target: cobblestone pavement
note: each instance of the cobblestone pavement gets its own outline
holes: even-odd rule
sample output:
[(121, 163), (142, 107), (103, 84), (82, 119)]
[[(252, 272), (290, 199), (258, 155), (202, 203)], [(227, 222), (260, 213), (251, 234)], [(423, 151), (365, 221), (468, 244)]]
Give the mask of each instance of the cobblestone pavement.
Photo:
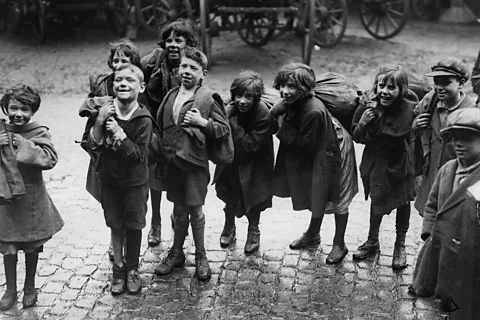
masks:
[[(106, 254), (109, 241), (109, 231), (106, 227), (100, 205), (87, 194), (84, 188), (88, 161), (87, 154), (73, 141), (80, 138), (85, 122), (76, 114), (83, 97), (79, 96), (68, 97), (46, 96), (35, 119), (48, 125), (59, 154), (59, 163), (53, 170), (45, 172), (45, 179), (51, 196), (66, 222), (65, 228), (46, 244), (39, 263), (36, 285), (39, 290), (39, 300), (35, 308), (23, 310), (20, 303), (7, 312), (0, 312), (0, 320), (15, 319), (265, 319), (356, 319), (387, 319), (434, 320), (443, 318), (432, 299), (417, 299), (407, 294), (407, 287), (411, 282), (414, 262), (420, 246), (419, 234), (421, 219), (413, 209), (407, 245), (409, 267), (397, 273), (390, 268), (395, 237), (394, 214), (384, 219), (380, 236), (381, 252), (376, 258), (354, 263), (350, 252), (339, 266), (326, 266), (325, 258), (331, 247), (334, 231), (334, 220), (332, 216), (326, 216), (321, 232), (322, 242), (318, 248), (295, 252), (288, 248), (288, 242), (299, 236), (307, 227), (310, 216), (308, 212), (292, 212), (290, 200), (274, 198), (274, 207), (264, 212), (261, 218), (261, 247), (259, 252), (246, 256), (242, 250), (246, 239), (247, 221), (237, 220), (237, 245), (227, 249), (220, 248), (219, 239), (223, 224), (223, 205), (215, 196), (214, 188), (210, 188), (206, 202), (206, 242), (213, 275), (209, 281), (199, 283), (194, 276), (194, 249), (191, 234), (185, 243), (187, 255), (186, 267), (164, 277), (154, 276), (154, 269), (164, 256), (171, 244), (172, 233), (169, 221), (172, 205), (165, 200), (162, 204), (162, 244), (156, 248), (148, 248), (146, 244), (147, 226), (144, 230), (140, 271), (144, 287), (140, 295), (112, 297), (109, 291), (111, 265)], [(369, 203), (363, 199), (362, 190), (351, 205), (346, 240), (351, 252), (367, 238)], [(477, 41), (462, 53), (472, 65), (476, 53)], [(22, 288), (24, 273), (24, 258), (20, 253), (18, 287)], [(398, 39), (404, 43), (410, 42), (416, 32), (408, 29)], [(5, 289), (4, 264), (0, 260), (0, 295)], [(444, 46), (430, 39), (439, 49), (439, 55), (453, 51), (452, 46)], [(464, 41), (470, 44), (475, 40), (456, 39), (449, 33), (449, 41)], [(426, 37), (428, 25), (415, 35)], [(357, 145), (357, 161), (363, 150)], [(219, 67), (216, 75), (227, 71)], [(230, 82), (220, 85), (224, 91)], [(354, 36), (359, 31), (350, 26)], [(437, 40), (442, 38), (437, 31)], [(363, 64), (361, 68), (372, 68)]]

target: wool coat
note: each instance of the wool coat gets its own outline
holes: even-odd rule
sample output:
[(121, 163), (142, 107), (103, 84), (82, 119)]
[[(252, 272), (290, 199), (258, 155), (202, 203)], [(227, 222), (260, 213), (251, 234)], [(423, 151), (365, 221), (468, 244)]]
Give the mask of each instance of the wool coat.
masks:
[(419, 254), (415, 268), (412, 286), (418, 296), (434, 296), (441, 299), (452, 299), (461, 309), (452, 313), (452, 319), (472, 320), (477, 319), (480, 311), (480, 254), (479, 203), (467, 195), (467, 188), (480, 181), (480, 168), (476, 168), (452, 193), (453, 185), (458, 165), (458, 161), (454, 159), (449, 161), (439, 170), (431, 190), (425, 209), (424, 218), (421, 236), (426, 241)]
[(413, 200), (415, 196), (415, 189), (413, 151), (411, 143), (411, 128), (414, 117), (413, 108), (417, 98), (413, 92), (409, 92), (408, 99), (406, 98), (385, 109), (384, 113), (377, 117), (365, 126), (359, 123), (364, 112), (372, 106), (367, 103), (361, 103), (355, 112), (352, 123), (352, 134), (354, 141), (365, 145), (360, 166), (360, 174), (365, 192), (365, 199), (371, 198), (371, 209), (374, 214), (388, 214), (393, 210)]
[(42, 171), (51, 169), (56, 165), (58, 158), (49, 133), (48, 128), (36, 122), (31, 122), (21, 127), (7, 124), (6, 128), (11, 142), (13, 133), (21, 136), (25, 139), (17, 146), (10, 145), (16, 157), (17, 164), (22, 176), (26, 192), (21, 198), (13, 200), (8, 204), (0, 206), (0, 242), (34, 242), (50, 238), (62, 228), (64, 223), (59, 213), (47, 192), (43, 178)]
[(272, 133), (272, 117), (268, 108), (264, 102), (260, 101), (251, 110), (244, 114), (236, 112), (236, 107), (231, 103), (226, 109), (232, 131), (232, 135), (234, 143), (235, 156), (232, 164), (225, 166), (216, 166), (214, 181), (216, 185), (217, 197), (226, 203), (225, 210), (230, 210), (238, 217), (246, 215), (251, 211), (262, 211), (272, 206), (272, 184), (274, 160), (274, 155)]
[[(434, 91), (430, 91), (414, 109), (415, 117), (429, 110), (432, 114), (429, 128), (417, 130), (412, 133), (413, 138), (417, 167), (421, 167), (422, 181), (415, 202), (415, 207), (422, 217), (424, 212), (425, 206), (432, 186), (438, 171), (446, 162), (456, 157), (451, 141), (444, 140), (440, 134), (440, 130), (445, 126), (441, 122), (437, 106), (438, 99)], [(466, 95), (463, 101), (455, 110), (466, 108), (471, 108), (475, 107), (474, 102)]]
[(281, 140), (274, 169), (273, 190), (274, 195), (280, 197), (291, 197), (293, 210), (309, 210), (315, 213), (323, 213), (328, 202), (340, 202), (340, 179), (341, 155), (337, 135), (325, 105), (318, 99), (309, 94), (297, 101), (292, 105), (288, 105), (285, 113), (283, 122), (276, 131), (277, 138)]

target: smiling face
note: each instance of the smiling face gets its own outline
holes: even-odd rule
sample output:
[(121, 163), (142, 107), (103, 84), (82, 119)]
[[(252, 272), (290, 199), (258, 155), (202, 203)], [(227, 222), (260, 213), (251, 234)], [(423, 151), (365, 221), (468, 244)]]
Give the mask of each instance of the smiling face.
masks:
[(463, 81), (455, 77), (451, 76), (438, 76), (433, 78), (434, 82), (434, 89), (437, 94), (439, 99), (444, 101), (448, 101), (456, 98), (460, 90), (463, 86)]
[(451, 132), (452, 141), (455, 152), (458, 158), (464, 166), (468, 167), (472, 165), (480, 160), (480, 133), (476, 131), (471, 130), (459, 129), (452, 129)]
[(123, 51), (121, 51), (117, 50), (113, 56), (112, 60), (112, 69), (115, 70), (121, 66), (123, 65), (130, 64), (131, 64), (131, 60), (129, 56), (128, 58)]
[(290, 105), (294, 103), (304, 95), (305, 93), (301, 90), (298, 87), (291, 79), (288, 79), (285, 84), (280, 84), (279, 87), (280, 94), (286, 104)]
[(205, 76), (207, 74), (207, 70), (203, 70), (202, 66), (196, 61), (186, 57), (182, 57), (179, 69), (179, 74), (181, 78), (181, 84), (185, 89), (190, 90), (196, 87)]
[(177, 35), (176, 33), (172, 32), (169, 37), (165, 39), (165, 50), (167, 50), (168, 55), (168, 59), (172, 62), (179, 62), (181, 58), (184, 54), (187, 43), (185, 37)]
[(397, 99), (400, 93), (400, 88), (391, 78), (386, 80), (380, 79), (377, 85), (377, 89), (376, 89), (380, 104), (385, 107), (388, 107), (392, 105)]
[(34, 114), (31, 107), (19, 101), (12, 99), (9, 103), (7, 111), (8, 116), (10, 120), (10, 123), (16, 126), (22, 126), (28, 123)]
[(135, 101), (138, 97), (139, 93), (143, 92), (145, 88), (145, 84), (139, 75), (135, 71), (133, 66), (115, 72), (113, 87), (116, 96), (118, 100), (125, 103)]
[(255, 103), (255, 98), (253, 94), (246, 92), (244, 92), (240, 94), (236, 94), (234, 98), (234, 102), (237, 109), (240, 113), (246, 113), (252, 109), (254, 107)]

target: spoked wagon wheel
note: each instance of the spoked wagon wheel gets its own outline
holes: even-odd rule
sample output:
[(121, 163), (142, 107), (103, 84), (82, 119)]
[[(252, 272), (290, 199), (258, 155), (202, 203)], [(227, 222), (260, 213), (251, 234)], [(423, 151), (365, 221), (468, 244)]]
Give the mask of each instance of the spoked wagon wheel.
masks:
[(277, 15), (274, 13), (243, 13), (238, 16), (239, 26), (238, 33), (242, 40), (246, 43), (252, 46), (256, 47), (260, 47), (265, 45), (271, 40), (273, 35), (275, 31), (275, 27), (277, 23)]
[(37, 12), (33, 14), (31, 23), (32, 23), (32, 30), (35, 37), (40, 43), (45, 43), (46, 39), (46, 9), (45, 5), (44, 0), (37, 0), (36, 5), (37, 3)]
[(161, 28), (172, 20), (174, 19), (175, 12), (172, 9), (168, 0), (135, 0), (135, 10), (137, 14), (138, 23), (147, 30), (156, 34), (158, 34), (159, 28)]
[(314, 43), (320, 47), (329, 48), (333, 47), (339, 43), (344, 35), (347, 24), (347, 5), (346, 0), (315, 0), (314, 12), (315, 24)]
[(402, 30), (405, 25), (409, 8), (409, 0), (362, 0), (360, 14), (361, 22), (369, 34), (378, 39), (384, 40), (395, 36)]
[(308, 28), (304, 34), (302, 38), (302, 57), (303, 63), (309, 65), (311, 61), (311, 56), (314, 43), (314, 38), (316, 30), (315, 29), (315, 0), (307, 0), (306, 11), (308, 15)]
[(213, 60), (211, 54), (211, 44), (210, 23), (209, 0), (200, 0), (200, 27), (201, 49), (207, 57), (209, 65), (213, 65)]

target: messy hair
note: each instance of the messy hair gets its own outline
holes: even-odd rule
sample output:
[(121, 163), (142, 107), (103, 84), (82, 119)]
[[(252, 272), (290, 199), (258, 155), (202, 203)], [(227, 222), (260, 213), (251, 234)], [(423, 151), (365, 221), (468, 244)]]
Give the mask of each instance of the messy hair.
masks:
[(136, 75), (140, 83), (144, 82), (144, 74), (142, 70), (142, 69), (135, 65), (131, 64), (125, 64), (121, 65), (114, 70), (114, 74), (115, 74), (120, 71), (125, 70), (129, 70)]
[(130, 58), (130, 63), (137, 66), (137, 67), (141, 68), (141, 60), (138, 48), (135, 46), (131, 40), (124, 38), (114, 42), (110, 43), (110, 54), (108, 60), (108, 66), (113, 70), (113, 61), (115, 53), (122, 52), (126, 57)]
[(307, 65), (300, 63), (290, 63), (282, 67), (281, 67), (274, 79), (274, 88), (279, 90), (281, 85), (285, 85), (289, 81), (290, 81), (303, 92), (307, 95), (315, 86), (315, 80), (316, 82), (315, 74), (312, 68)]
[(186, 58), (190, 59), (198, 63), (202, 68), (202, 70), (207, 70), (208, 64), (208, 60), (205, 54), (196, 48), (191, 47), (186, 49), (185, 54), (185, 58)]
[(250, 70), (247, 70), (240, 73), (233, 81), (230, 88), (231, 100), (234, 101), (236, 95), (251, 94), (254, 98), (255, 103), (259, 102), (260, 98), (264, 93), (264, 85), (263, 80), (258, 73)]
[(33, 113), (37, 112), (39, 108), (41, 101), (38, 91), (31, 87), (27, 85), (22, 84), (18, 84), (6, 90), (6, 92), (0, 100), (0, 106), (5, 115), (8, 113), (8, 105), (12, 100), (16, 100), (22, 103), (22, 104), (30, 106)]
[(197, 41), (195, 38), (195, 34), (194, 30), (190, 21), (182, 18), (181, 18), (164, 27), (164, 28), (160, 30), (160, 38), (158, 43), (161, 48), (165, 48), (165, 42), (168, 37), (172, 34), (183, 37), (185, 38), (187, 46), (192, 47), (196, 47)]
[(372, 91), (377, 95), (377, 88), (378, 84), (386, 84), (390, 80), (397, 86), (399, 87), (399, 94), (398, 98), (403, 99), (407, 96), (408, 92), (408, 76), (405, 70), (399, 65), (391, 64), (387, 64), (381, 66), (375, 78)]

